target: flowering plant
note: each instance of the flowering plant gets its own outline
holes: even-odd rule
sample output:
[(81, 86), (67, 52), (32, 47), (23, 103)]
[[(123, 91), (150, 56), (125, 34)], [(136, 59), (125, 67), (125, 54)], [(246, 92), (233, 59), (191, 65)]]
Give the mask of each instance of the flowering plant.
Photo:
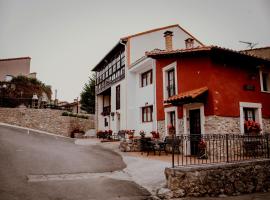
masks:
[(158, 139), (160, 138), (158, 137), (160, 137), (158, 132), (154, 131), (151, 132), (153, 138)]
[(198, 144), (199, 149), (206, 149), (207, 146), (205, 140), (203, 139), (202, 138)]
[(253, 133), (258, 134), (263, 130), (260, 128), (260, 124), (252, 120), (245, 120), (244, 125), (245, 133)]
[(140, 134), (141, 138), (144, 138), (145, 137), (145, 133), (142, 129), (139, 134)]
[(175, 127), (171, 124), (170, 124), (166, 127), (168, 127), (169, 133), (171, 135), (173, 135), (175, 132)]
[(132, 139), (134, 136), (135, 130), (126, 130), (126, 134), (127, 134), (129, 139)]

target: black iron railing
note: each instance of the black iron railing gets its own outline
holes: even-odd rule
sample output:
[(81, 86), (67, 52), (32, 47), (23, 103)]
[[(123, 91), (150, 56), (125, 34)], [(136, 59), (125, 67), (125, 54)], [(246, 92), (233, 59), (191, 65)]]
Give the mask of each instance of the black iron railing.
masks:
[(173, 140), (172, 144), (173, 148), (171, 148), (172, 154), (172, 166), (192, 165), (196, 165), (218, 163), (227, 163), (248, 160), (263, 158), (270, 158), (270, 154), (269, 143), (270, 138), (269, 134), (255, 135), (228, 134), (227, 134), (206, 134), (202, 135), (188, 135), (172, 136)]

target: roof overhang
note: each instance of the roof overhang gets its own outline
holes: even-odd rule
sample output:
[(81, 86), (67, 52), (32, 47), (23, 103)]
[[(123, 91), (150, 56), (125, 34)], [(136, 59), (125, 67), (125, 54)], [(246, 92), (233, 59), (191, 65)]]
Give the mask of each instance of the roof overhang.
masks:
[(180, 57), (201, 56), (209, 55), (215, 59), (217, 58), (226, 61), (234, 62), (237, 58), (237, 61), (245, 61), (252, 62), (257, 63), (255, 62), (266, 63), (270, 64), (270, 60), (265, 58), (262, 58), (258, 56), (248, 54), (248, 53), (236, 51), (230, 49), (214, 46), (206, 46), (202, 47), (199, 47), (187, 49), (178, 49), (169, 51), (163, 50), (155, 50), (148, 52), (146, 52), (146, 56), (156, 59), (169, 58)]
[(184, 92), (178, 94), (168, 98), (168, 99), (164, 101), (164, 103), (176, 105), (182, 105), (188, 103), (199, 102), (204, 100), (203, 96), (204, 97), (207, 94), (208, 90), (208, 88), (206, 87), (202, 87), (200, 88)]

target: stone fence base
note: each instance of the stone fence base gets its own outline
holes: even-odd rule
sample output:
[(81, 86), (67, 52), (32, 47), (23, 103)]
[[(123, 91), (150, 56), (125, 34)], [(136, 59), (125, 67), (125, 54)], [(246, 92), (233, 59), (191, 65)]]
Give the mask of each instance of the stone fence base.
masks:
[(262, 160), (246, 161), (234, 163), (230, 163), (209, 165), (187, 166), (180, 167), (174, 168), (166, 168), (165, 173), (167, 181), (167, 185), (170, 190), (170, 192), (166, 195), (171, 197), (176, 198), (187, 196), (206, 196), (237, 195), (246, 193), (261, 192), (270, 191), (270, 159), (264, 159)]

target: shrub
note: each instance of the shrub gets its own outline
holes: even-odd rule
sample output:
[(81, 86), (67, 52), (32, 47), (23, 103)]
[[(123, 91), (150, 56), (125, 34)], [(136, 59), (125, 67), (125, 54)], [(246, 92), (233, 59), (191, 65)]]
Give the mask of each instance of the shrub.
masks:
[(63, 111), (62, 116), (68, 116), (70, 114), (68, 112), (64, 112)]

